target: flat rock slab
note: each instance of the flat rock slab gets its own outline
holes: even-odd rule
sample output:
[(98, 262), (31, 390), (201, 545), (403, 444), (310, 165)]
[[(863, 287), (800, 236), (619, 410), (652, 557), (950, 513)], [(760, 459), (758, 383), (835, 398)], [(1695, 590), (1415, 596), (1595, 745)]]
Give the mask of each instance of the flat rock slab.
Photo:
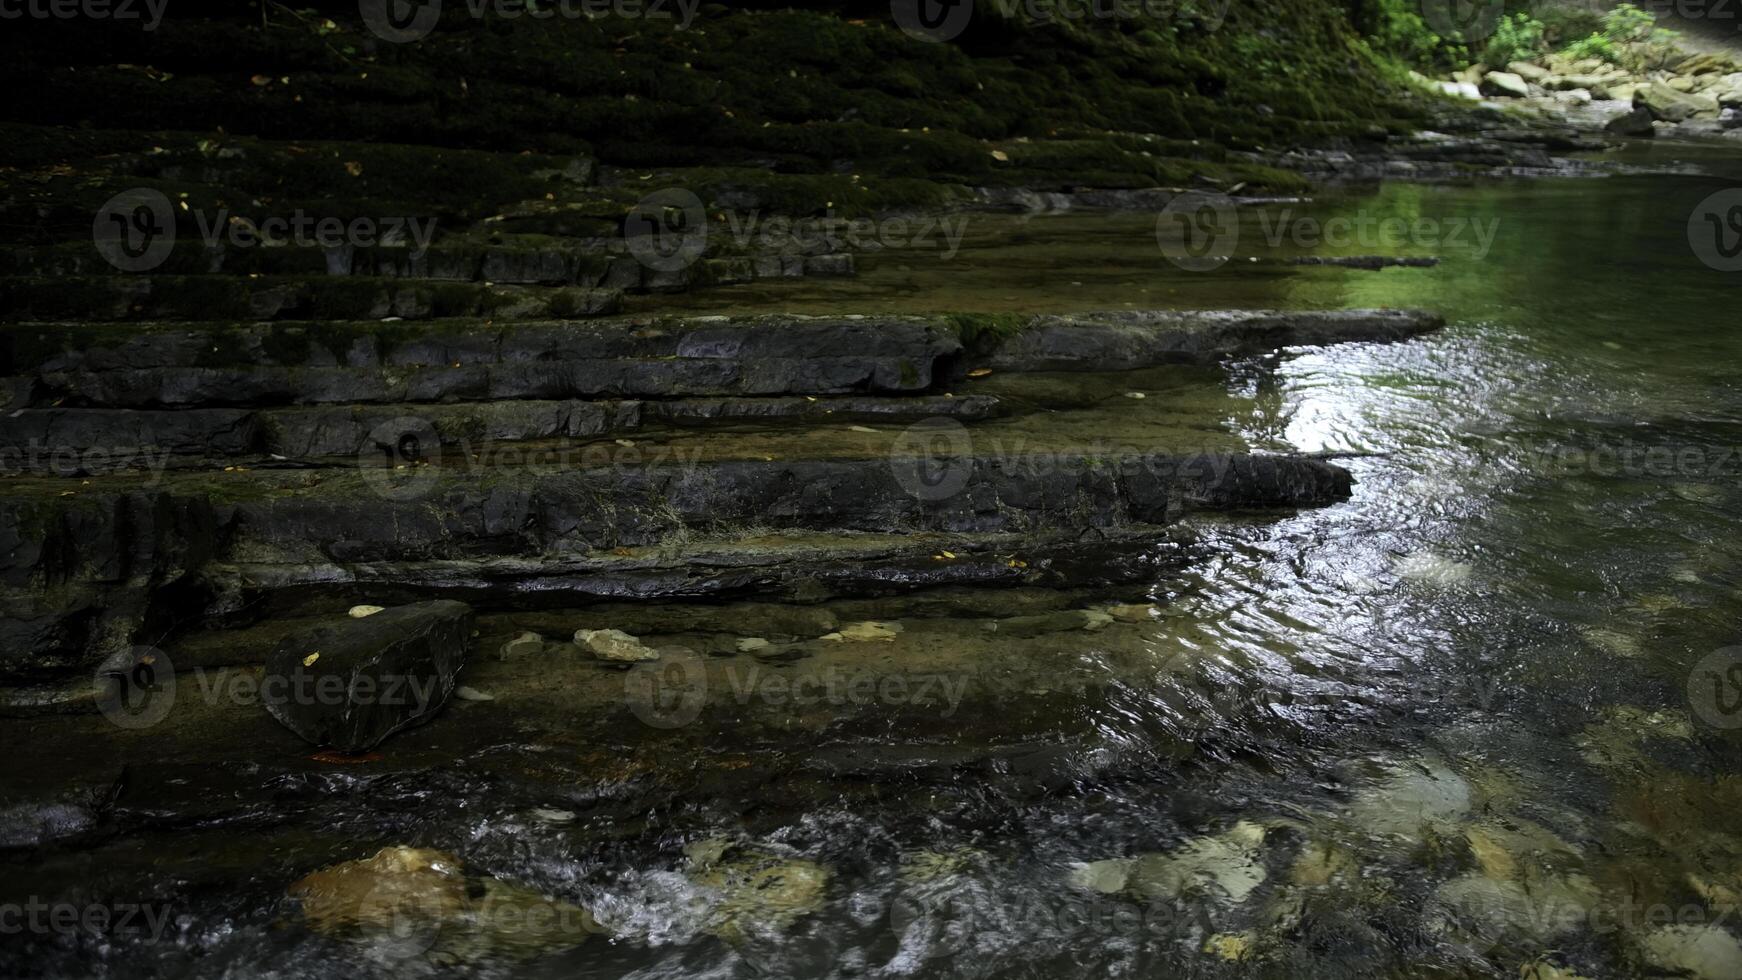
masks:
[(1135, 369), (1164, 363), (1289, 346), (1407, 338), (1444, 325), (1440, 317), (1416, 310), (1360, 311), (1119, 312), (1018, 318), (928, 315), (687, 317), (492, 324), (470, 319), (395, 323), (259, 323), (203, 326), (18, 324), (0, 330), (0, 364), (16, 392), (14, 408), (52, 405), (136, 408), (728, 395), (760, 396), (922, 392), (978, 366), (1010, 371)]
[(125, 409), (73, 408), (20, 409), (0, 416), (0, 447), (11, 448), (13, 462), (27, 470), (73, 477), (120, 469), (154, 469), (179, 456), (178, 465), (198, 465), (199, 461), (273, 455), (295, 459), (392, 452), (403, 435), (417, 436), (420, 453), (500, 442), (577, 439), (634, 433), (651, 426), (692, 426), (718, 422), (787, 420), (821, 422), (918, 420), (936, 418), (983, 419), (1000, 413), (999, 399), (984, 394), (955, 397), (850, 395), (823, 397), (722, 397), (657, 400), (529, 400), (420, 405), (327, 405), (262, 408)]
[(310, 743), (348, 752), (366, 751), (394, 733), (429, 720), (449, 698), (472, 638), (473, 614), (468, 605), (447, 599), (393, 607), (363, 618), (336, 617), (296, 636), (285, 638), (268, 658), (260, 698), (272, 716)]
[(1024, 329), (1002, 340), (984, 360), (985, 366), (1004, 371), (1118, 371), (1229, 354), (1266, 352), (1284, 347), (1359, 341), (1394, 341), (1422, 334), (1443, 327), (1443, 319), (1434, 314), (1407, 310), (1313, 311), (1309, 312), (1231, 311), (1200, 312), (1144, 311), (1037, 317)]

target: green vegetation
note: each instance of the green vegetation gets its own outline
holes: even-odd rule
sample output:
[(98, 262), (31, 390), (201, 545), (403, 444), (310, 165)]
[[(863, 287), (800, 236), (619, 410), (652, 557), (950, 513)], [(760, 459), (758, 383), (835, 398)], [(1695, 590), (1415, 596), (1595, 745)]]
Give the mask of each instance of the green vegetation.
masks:
[(1653, 59), (1654, 47), (1659, 61), (1672, 45), (1677, 32), (1657, 28), (1654, 15), (1631, 3), (1622, 3), (1601, 18), (1601, 29), (1569, 43), (1563, 50), (1564, 55), (1574, 59), (1595, 58), (1636, 69), (1645, 68)]
[(1578, 60), (1593, 58), (1613, 63), (1620, 62), (1620, 52), (1614, 41), (1600, 33), (1596, 33), (1567, 45), (1563, 52), (1567, 57)]
[(1503, 67), (1514, 61), (1527, 60), (1542, 52), (1544, 47), (1544, 24), (1525, 12), (1501, 17), (1483, 52), (1482, 61), (1490, 66)]
[(1393, 59), (1401, 64), (1429, 70), (1459, 66), (1470, 62), (1468, 47), (1462, 37), (1439, 35), (1422, 16), (1419, 0), (1369, 0), (1365, 5), (1357, 5), (1354, 12), (1357, 26), (1366, 37), (1373, 51), (1383, 59)]
[[(363, 27), (355, 5), (333, 1), (310, 10), (181, 15), (147, 34), (100, 22), (44, 33), (0, 69), (14, 94), (0, 114), (19, 174), (3, 175), (8, 225), (45, 244), (87, 236), (89, 214), (119, 187), (155, 186), (196, 212), (222, 209), (252, 220), (296, 206), (332, 215), (435, 212), (445, 233), (501, 213), (504, 233), (608, 237), (645, 192), (665, 185), (692, 188), (713, 208), (847, 217), (960, 203), (968, 187), (1135, 188), (1182, 185), (1203, 177), (1256, 190), (1298, 191), (1298, 177), (1229, 159), (1229, 151), (1315, 144), (1414, 128), (1420, 121), (1388, 58), (1362, 39), (1342, 7), (1310, 0), (1263, 0), (1229, 7), (1225, 18), (1188, 4), (1161, 14), (1038, 21), (998, 4), (980, 3), (968, 30), (949, 44), (923, 43), (900, 33), (883, 5), (827, 4), (803, 10), (709, 5), (687, 29), (663, 20), (468, 17), (464, 4), (446, 4), (439, 29), (418, 43), (383, 44)], [(64, 129), (63, 106), (79, 106), (78, 131)], [(1405, 0), (1380, 0), (1398, 18)]]

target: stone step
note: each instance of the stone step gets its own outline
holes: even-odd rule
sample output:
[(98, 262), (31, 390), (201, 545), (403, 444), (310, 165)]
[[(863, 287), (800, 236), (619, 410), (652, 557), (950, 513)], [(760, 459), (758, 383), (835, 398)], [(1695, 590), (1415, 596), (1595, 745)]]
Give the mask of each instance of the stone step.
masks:
[(620, 290), (571, 287), (498, 286), (467, 282), (424, 282), (368, 277), (106, 276), (52, 278), (0, 277), (0, 316), (15, 320), (129, 321), (316, 318), (322, 320), (367, 320), (486, 316), (500, 320), (593, 316), (617, 312), (621, 306)]
[(975, 315), (712, 316), (506, 323), (472, 320), (390, 323), (266, 323), (178, 325), (16, 324), (0, 328), (12, 408), (52, 406), (127, 408), (249, 406), (622, 397), (755, 396), (919, 392), (972, 371), (1117, 371), (1302, 345), (1400, 339), (1440, 327), (1441, 318), (1418, 310), (1355, 311), (1119, 312), (1055, 316)]
[[(163, 475), (154, 489), (139, 491), (134, 477), (12, 480), (0, 504), (0, 608), (5, 612), (0, 675), (35, 675), (93, 667), (144, 635), (192, 615), (240, 610), (269, 593), (358, 583), (437, 592), (655, 597), (802, 593), (826, 587), (831, 575), (847, 589), (904, 589), (954, 580), (919, 574), (933, 562), (964, 581), (1010, 579), (1034, 562), (1015, 556), (957, 563), (955, 549), (916, 535), (1007, 535), (1013, 552), (1030, 552), (1040, 544), (1123, 537), (1153, 543), (1158, 528), (1190, 510), (1317, 506), (1347, 498), (1352, 481), (1347, 471), (1323, 461), (1286, 456), (1134, 454), (1120, 457), (1048, 456), (987, 458), (941, 455), (852, 460), (690, 462), (546, 471), (500, 468), (485, 474), (418, 466)], [(886, 568), (857, 555), (830, 565), (807, 536), (891, 535), (905, 556)], [(707, 541), (729, 542), (730, 563), (710, 559)], [(1109, 568), (1108, 557), (1091, 548), (1091, 565)]]
[(61, 408), (21, 409), (0, 416), (0, 459), (9, 471), (84, 477), (128, 469), (290, 461), (338, 460), (397, 451), (406, 435), (420, 440), (415, 453), (494, 451), (506, 443), (536, 442), (554, 458), (582, 458), (599, 439), (656, 430), (723, 423), (910, 423), (928, 419), (980, 420), (1002, 412), (1000, 399), (991, 395), (929, 396), (730, 397), (651, 400), (532, 400), (408, 406), (356, 405), (272, 408), (200, 408), (173, 410)]
[[(261, 247), (210, 246), (194, 238), (179, 239), (158, 265), (128, 273), (155, 276), (236, 275), (278, 277), (352, 277), (507, 285), (569, 286), (616, 289), (637, 293), (668, 292), (776, 278), (853, 276), (855, 269), (854, 256), (844, 253), (706, 254), (684, 269), (652, 270), (627, 251), (623, 239), (595, 239), (579, 245), (440, 243), (423, 250), (409, 245), (329, 248), (292, 245)], [(0, 247), (0, 277), (110, 277), (118, 270), (86, 240), (52, 245), (14, 245)]]

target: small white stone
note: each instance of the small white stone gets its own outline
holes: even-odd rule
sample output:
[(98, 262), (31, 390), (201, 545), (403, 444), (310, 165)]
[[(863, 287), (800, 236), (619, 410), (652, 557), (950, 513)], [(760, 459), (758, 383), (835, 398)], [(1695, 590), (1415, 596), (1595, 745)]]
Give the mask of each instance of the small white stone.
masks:
[(758, 637), (747, 637), (739, 639), (736, 643), (736, 649), (742, 653), (749, 653), (768, 648), (770, 644), (766, 639)]
[(377, 605), (360, 604), (352, 607), (348, 610), (348, 615), (352, 618), (360, 619), (374, 614), (383, 611), (384, 607)]

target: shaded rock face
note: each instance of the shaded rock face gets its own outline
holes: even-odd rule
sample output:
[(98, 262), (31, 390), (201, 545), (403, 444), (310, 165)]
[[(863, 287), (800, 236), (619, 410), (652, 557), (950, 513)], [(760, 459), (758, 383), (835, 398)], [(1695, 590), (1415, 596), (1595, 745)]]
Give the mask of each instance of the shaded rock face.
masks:
[(221, 545), (224, 531), (211, 503), (204, 498), (153, 491), (0, 499), (0, 677), (28, 679), (49, 671), (93, 665), (129, 648), (137, 633), (162, 626), (152, 618), (163, 615), (159, 600), (171, 591), (197, 588), (196, 573)]
[(463, 603), (441, 600), (397, 607), (360, 619), (345, 618), (284, 641), (269, 657), (261, 694), (268, 711), (285, 726), (312, 743), (352, 753), (368, 749), (399, 730), (427, 721), (450, 697), (472, 635), (472, 609)]
[(1654, 116), (1649, 109), (1641, 105), (1635, 105), (1632, 110), (1609, 121), (1605, 126), (1606, 131), (1617, 135), (1641, 137), (1651, 137), (1655, 135), (1655, 129), (1653, 125)]
[(1715, 114), (1719, 107), (1717, 100), (1710, 96), (1687, 94), (1679, 91), (1660, 81), (1655, 81), (1634, 93), (1634, 105), (1650, 112), (1654, 118), (1672, 122), (1683, 122), (1698, 113), (1705, 112)]

